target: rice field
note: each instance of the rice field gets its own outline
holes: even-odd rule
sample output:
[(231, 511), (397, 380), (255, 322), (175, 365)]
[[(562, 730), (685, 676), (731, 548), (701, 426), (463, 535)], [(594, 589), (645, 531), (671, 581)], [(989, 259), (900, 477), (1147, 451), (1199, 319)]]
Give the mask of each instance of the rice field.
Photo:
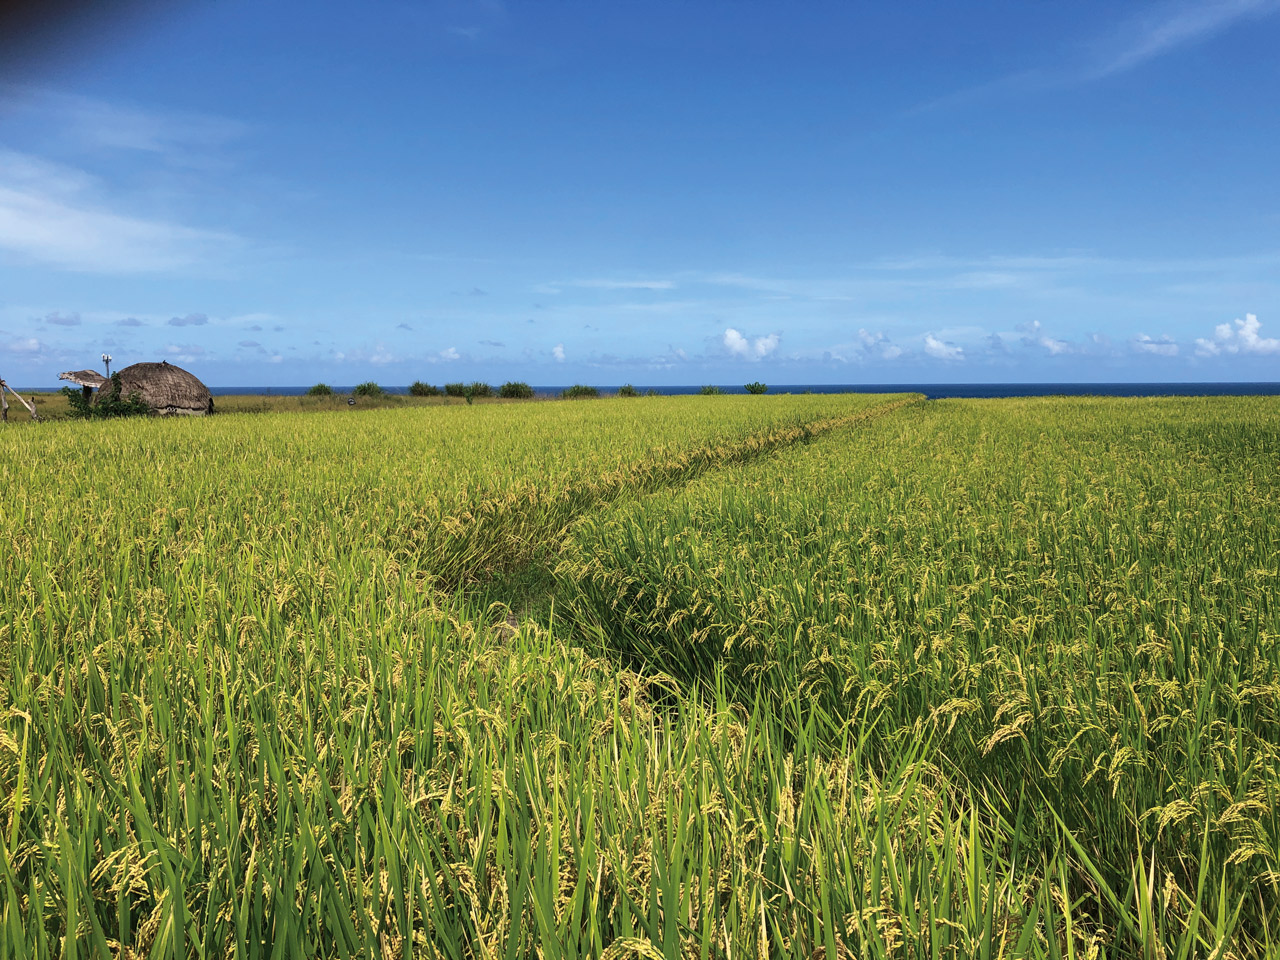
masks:
[[(607, 509), (581, 520), (558, 572), (570, 608), (620, 660), (783, 720), (790, 736), (826, 744), (837, 758), (857, 739), (867, 804), (915, 793), (907, 811), (874, 828), (886, 862), (858, 857), (836, 936), (857, 955), (885, 953), (885, 927), (904, 940), (900, 955), (930, 956), (919, 917), (928, 905), (944, 916), (961, 891), (918, 863), (966, 834), (965, 816), (974, 819), (988, 858), (1008, 871), (994, 928), (1001, 952), (1041, 949), (1111, 943), (1119, 956), (1273, 955), (1280, 926), (1280, 542), (1280, 403), (1250, 399), (942, 401), (914, 406), (860, 430), (830, 435), (799, 452), (710, 474), (684, 488)], [(927, 889), (894, 883), (868, 904), (864, 889), (876, 871), (916, 877)], [(1073, 926), (1056, 931), (1042, 923), (1057, 895)], [(919, 766), (909, 774), (897, 766), (909, 755)], [(868, 933), (867, 909), (882, 929)]]
[[(1261, 957), (1278, 950), (1280, 670), (1275, 592), (1280, 571), (1280, 403), (1270, 399), (949, 401), (859, 396), (674, 398), (221, 416), (205, 421), (14, 424), (3, 433), (0, 551), (0, 957), (247, 957)], [(515, 582), (546, 590), (528, 614), (496, 601)]]

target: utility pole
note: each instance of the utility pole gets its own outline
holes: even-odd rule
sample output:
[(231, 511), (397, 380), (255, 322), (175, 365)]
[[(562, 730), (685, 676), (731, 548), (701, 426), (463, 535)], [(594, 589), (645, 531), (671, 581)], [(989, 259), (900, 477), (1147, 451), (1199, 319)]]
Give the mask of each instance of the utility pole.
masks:
[(110, 379), (110, 364), (113, 358), (110, 354), (104, 353), (102, 355), (102, 359), (105, 365), (107, 378)]

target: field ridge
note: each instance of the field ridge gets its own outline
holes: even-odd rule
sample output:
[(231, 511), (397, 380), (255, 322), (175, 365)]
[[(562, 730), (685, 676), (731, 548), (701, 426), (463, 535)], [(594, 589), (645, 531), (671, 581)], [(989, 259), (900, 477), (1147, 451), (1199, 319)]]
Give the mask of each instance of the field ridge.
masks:
[[(592, 508), (605, 505), (627, 495), (641, 495), (684, 485), (718, 468), (745, 463), (830, 432), (877, 420), (910, 405), (926, 402), (923, 395), (913, 394), (845, 414), (756, 431), (739, 438), (714, 438), (699, 446), (673, 450), (659, 449), (655, 457), (558, 488), (549, 488), (532, 479), (505, 489), (496, 495), (484, 496), (442, 520), (420, 524), (405, 533), (404, 558), (416, 568), (427, 555), (434, 558), (433, 578), (443, 588), (452, 588), (477, 579), (507, 573), (526, 566), (562, 542), (575, 521)], [(439, 534), (442, 530), (446, 537), (468, 546), (468, 553), (454, 555), (441, 570)]]

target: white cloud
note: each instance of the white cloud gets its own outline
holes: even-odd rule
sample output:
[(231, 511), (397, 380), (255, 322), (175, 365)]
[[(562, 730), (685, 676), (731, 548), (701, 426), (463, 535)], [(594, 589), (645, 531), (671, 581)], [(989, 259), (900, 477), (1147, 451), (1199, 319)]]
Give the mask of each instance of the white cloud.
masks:
[(204, 348), (198, 345), (184, 344), (185, 345), (170, 344), (165, 347), (165, 354), (180, 363), (193, 363), (205, 358), (206, 352)]
[(84, 172), (8, 151), (0, 151), (0, 249), (25, 260), (77, 271), (108, 273), (135, 273), (168, 271), (223, 255), (239, 242), (231, 235), (191, 228), (163, 221), (136, 217), (113, 211), (90, 198), (95, 181)]
[(624, 280), (602, 279), (575, 280), (567, 285), (581, 288), (611, 290), (667, 290), (674, 289), (676, 285), (672, 280)]
[(930, 334), (926, 334), (924, 338), (924, 347), (925, 353), (934, 358), (949, 361), (959, 361), (964, 359), (962, 347), (946, 343)]
[(558, 362), (564, 362), (565, 358), (565, 351), (563, 343), (560, 343), (553, 347), (552, 352), (554, 359)]
[(1086, 74), (1086, 79), (1096, 79), (1133, 69), (1150, 60), (1183, 46), (1205, 41), (1245, 18), (1265, 15), (1277, 9), (1276, 0), (1199, 0), (1163, 6), (1163, 16), (1149, 17), (1135, 23), (1120, 40), (1120, 49), (1110, 51), (1101, 64)]
[(1137, 351), (1165, 357), (1177, 356), (1179, 352), (1179, 347), (1177, 343), (1166, 335), (1156, 339), (1145, 334), (1141, 334), (1133, 339), (1132, 344)]
[(877, 357), (884, 360), (893, 360), (902, 355), (902, 349), (891, 342), (887, 335), (880, 330), (873, 334), (864, 329), (859, 329), (858, 334), (861, 347), (863, 352)]
[(1053, 356), (1072, 352), (1071, 344), (1067, 341), (1051, 337), (1044, 333), (1040, 322), (1036, 320), (1017, 325), (1017, 329), (1025, 334), (1022, 340), (1023, 345), (1028, 347), (1039, 346)]
[(171, 159), (204, 159), (208, 152), (244, 135), (248, 129), (244, 123), (221, 117), (193, 113), (151, 110), (128, 104), (110, 102), (36, 87), (0, 84), (0, 99), (8, 110), (36, 115), (62, 138), (76, 145), (93, 150), (110, 149), (128, 150), (163, 155)]
[(1066, 341), (1046, 336), (1042, 336), (1038, 342), (1050, 355), (1058, 355), (1064, 353), (1070, 352), (1070, 344)]
[(13, 352), (30, 354), (39, 353), (43, 347), (37, 338), (22, 338), (12, 341), (8, 345), (8, 349)]
[(460, 359), (460, 354), (455, 347), (450, 347), (440, 351), (439, 355), (440, 359), (449, 362), (455, 361)]
[(1260, 337), (1259, 333), (1261, 325), (1256, 315), (1246, 313), (1246, 319), (1234, 319), (1234, 325), (1226, 323), (1216, 325), (1212, 339), (1196, 338), (1196, 354), (1203, 357), (1216, 356), (1223, 354), (1244, 354), (1267, 355), (1280, 353), (1280, 339)]
[(1167, 0), (1146, 6), (1146, 14), (1130, 20), (1111, 36), (1097, 39), (1083, 58), (1078, 55), (1071, 62), (1019, 71), (942, 95), (912, 108), (907, 115), (921, 114), (941, 108), (960, 107), (994, 98), (1025, 96), (1094, 82), (1135, 69), (1152, 60), (1182, 48), (1206, 41), (1245, 19), (1264, 17), (1280, 8), (1278, 0)]
[(754, 360), (762, 359), (775, 351), (780, 343), (780, 338), (778, 334), (774, 333), (752, 339), (745, 336), (734, 328), (727, 328), (723, 335), (723, 345), (731, 355), (745, 359)]

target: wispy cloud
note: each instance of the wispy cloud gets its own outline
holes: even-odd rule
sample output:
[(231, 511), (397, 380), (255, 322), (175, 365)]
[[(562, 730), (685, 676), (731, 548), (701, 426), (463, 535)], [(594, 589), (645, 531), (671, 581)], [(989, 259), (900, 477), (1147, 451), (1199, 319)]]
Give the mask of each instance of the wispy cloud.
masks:
[(676, 288), (676, 281), (669, 279), (631, 279), (592, 278), (567, 281), (558, 281), (539, 284), (533, 288), (536, 293), (553, 295), (562, 293), (567, 288), (612, 291), (648, 290), (655, 291), (670, 290)]
[(1144, 13), (1125, 20), (1117, 29), (1086, 44), (1084, 54), (1063, 51), (1057, 62), (1015, 72), (953, 91), (913, 107), (906, 114), (913, 115), (1011, 96), (1025, 96), (1043, 91), (1066, 88), (1097, 81), (1133, 70), (1157, 58), (1210, 39), (1244, 20), (1264, 17), (1280, 10), (1280, 0), (1174, 0), (1153, 5)]
[(238, 238), (228, 234), (192, 228), (160, 220), (132, 216), (114, 210), (97, 195), (102, 193), (93, 177), (83, 171), (10, 151), (0, 151), (0, 249), (18, 259), (78, 271), (104, 273), (140, 273), (169, 271), (226, 255), (239, 244)]
[(1166, 336), (1158, 338), (1153, 338), (1146, 334), (1140, 334), (1131, 341), (1134, 349), (1141, 353), (1145, 353), (1165, 357), (1173, 357), (1179, 354), (1179, 346), (1176, 341)]
[(1067, 341), (1050, 336), (1044, 332), (1041, 322), (1037, 320), (1017, 325), (1018, 329), (1023, 333), (1022, 342), (1025, 347), (1042, 347), (1050, 356), (1056, 356), (1071, 351), (1071, 346)]
[(1101, 60), (1079, 75), (1082, 80), (1099, 79), (1134, 69), (1149, 61), (1183, 47), (1206, 41), (1243, 20), (1268, 15), (1280, 8), (1276, 0), (1197, 0), (1193, 2), (1163, 4), (1125, 25), (1116, 36), (1101, 45)]
[(8, 112), (17, 114), (30, 113), (39, 117), (63, 141), (91, 150), (113, 149), (162, 155), (172, 161), (201, 160), (212, 150), (221, 148), (245, 135), (249, 129), (246, 124), (228, 118), (197, 113), (147, 109), (137, 105), (106, 101), (39, 87), (0, 83), (0, 102)]

